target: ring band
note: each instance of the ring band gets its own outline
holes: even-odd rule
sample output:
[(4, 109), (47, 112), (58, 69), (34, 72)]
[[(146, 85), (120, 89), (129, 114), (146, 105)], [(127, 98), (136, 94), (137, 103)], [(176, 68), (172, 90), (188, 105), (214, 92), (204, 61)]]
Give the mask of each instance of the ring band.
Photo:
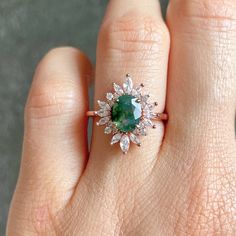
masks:
[[(167, 121), (168, 119), (168, 115), (165, 113), (154, 113), (154, 117), (150, 120), (157, 121)], [(98, 111), (87, 111), (86, 116), (91, 117), (99, 117), (98, 113), (96, 112)]]
[(148, 127), (155, 129), (156, 125), (152, 122), (157, 121), (165, 121), (168, 119), (168, 115), (165, 113), (159, 113), (152, 110), (159, 105), (157, 102), (149, 102), (150, 94), (143, 94), (142, 90), (145, 86), (141, 84), (137, 87), (135, 87), (131, 78), (127, 73), (125, 83), (124, 81), (123, 86), (113, 83), (113, 87), (114, 91), (106, 93), (106, 100), (104, 101), (97, 100), (100, 110), (96, 111), (87, 111), (86, 114), (89, 117), (100, 117), (100, 119), (95, 123), (99, 126), (105, 126), (104, 133), (107, 134), (112, 134), (111, 145), (119, 143), (122, 151), (125, 155), (127, 153), (130, 147), (130, 143), (134, 143), (138, 146), (141, 146), (140, 136), (146, 136)]

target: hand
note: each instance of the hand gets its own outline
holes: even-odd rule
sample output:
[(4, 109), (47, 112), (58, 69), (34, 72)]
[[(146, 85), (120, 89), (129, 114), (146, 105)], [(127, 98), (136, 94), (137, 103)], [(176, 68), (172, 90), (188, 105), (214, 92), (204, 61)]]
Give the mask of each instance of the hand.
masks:
[(161, 112), (166, 110), (169, 115), (169, 121), (165, 124), (158, 122), (155, 130), (149, 129), (149, 136), (142, 138), (142, 147), (131, 146), (129, 153), (124, 156), (117, 146), (109, 146), (111, 136), (103, 134), (103, 128), (94, 125), (91, 152), (88, 152), (86, 111), (88, 111), (88, 79), (92, 73), (92, 67), (86, 56), (77, 49), (67, 48), (54, 49), (46, 55), (37, 68), (25, 111), (25, 130), (21, 169), (8, 220), (8, 235), (129, 235), (161, 236), (168, 235), (236, 235), (236, 148), (234, 123), (236, 99), (236, 6), (235, 0), (172, 0), (168, 10), (167, 28), (162, 18), (159, 5), (156, 0), (139, 1), (135, 0), (111, 0), (100, 31), (98, 43), (95, 88), (95, 100), (104, 98), (104, 94), (112, 88), (112, 82), (122, 83), (126, 73), (130, 73), (134, 79), (135, 84), (145, 83), (145, 89), (159, 105), (156, 111)]

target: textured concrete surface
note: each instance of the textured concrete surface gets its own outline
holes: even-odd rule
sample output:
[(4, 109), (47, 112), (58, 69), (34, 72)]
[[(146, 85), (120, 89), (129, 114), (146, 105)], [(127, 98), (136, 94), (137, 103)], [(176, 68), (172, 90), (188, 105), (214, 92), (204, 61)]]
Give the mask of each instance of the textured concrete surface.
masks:
[[(98, 28), (103, 15), (107, 0), (71, 0), (67, 1), (59, 0), (42, 0), (38, 1), (26, 0), (22, 1), (18, 0), (1, 0), (0, 3), (0, 235), (4, 235), (8, 209), (10, 201), (15, 185), (18, 173), (20, 160), (23, 130), (23, 110), (35, 66), (40, 59), (50, 48), (67, 45), (79, 47), (89, 55), (93, 62), (95, 61), (95, 51)], [(167, 1), (163, 0), (162, 3), (163, 11), (166, 7)]]

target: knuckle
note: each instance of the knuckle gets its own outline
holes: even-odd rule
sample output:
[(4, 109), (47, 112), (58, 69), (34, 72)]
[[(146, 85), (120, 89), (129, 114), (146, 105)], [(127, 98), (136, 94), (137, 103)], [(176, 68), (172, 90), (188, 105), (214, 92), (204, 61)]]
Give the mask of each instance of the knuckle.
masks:
[(101, 28), (99, 40), (103, 43), (106, 42), (106, 49), (109, 51), (113, 51), (124, 54), (128, 54), (137, 53), (141, 52), (142, 54), (147, 52), (155, 56), (161, 49), (161, 48), (165, 42), (165, 44), (169, 43), (169, 33), (164, 23), (158, 20), (154, 17), (149, 16), (131, 15), (126, 15), (117, 19), (104, 22)]
[(27, 117), (30, 117), (32, 119), (37, 119), (48, 118), (56, 116), (61, 116), (73, 112), (73, 106), (75, 102), (72, 95), (71, 97), (71, 85), (67, 82), (61, 82), (55, 81), (53, 80), (50, 85), (46, 84), (46, 85), (42, 83), (42, 84), (38, 86), (37, 90), (38, 91), (33, 93), (29, 100), (28, 104), (26, 106), (26, 111)]
[(62, 66), (60, 66), (63, 62), (62, 58), (64, 57), (65, 53), (75, 53), (77, 54), (81, 52), (77, 49), (66, 47), (52, 49), (48, 52), (41, 61), (36, 68), (35, 77), (25, 108), (25, 118), (33, 120), (48, 118), (53, 117), (65, 116), (70, 114), (76, 111), (75, 107), (83, 98), (83, 94), (78, 93), (77, 89), (78, 87), (78, 81), (74, 79), (75, 75), (69, 70), (68, 71), (64, 70)]
[(76, 103), (74, 93), (75, 95), (75, 89), (73, 89), (74, 85), (70, 80), (65, 79), (59, 80), (58, 77), (59, 75), (61, 78), (62, 75), (55, 74), (49, 79), (48, 79), (47, 83), (39, 82), (36, 87), (32, 90), (25, 108), (25, 114), (27, 119), (41, 119), (65, 115), (72, 112), (74, 107)]
[(176, 8), (172, 5), (171, 9), (179, 9), (175, 15), (177, 17), (182, 16), (182, 17), (190, 19), (189, 23), (195, 27), (208, 30), (223, 31), (230, 30), (235, 27), (236, 13), (235, 15), (236, 9), (236, 2), (233, 0), (195, 0), (197, 1), (180, 0), (181, 7)]

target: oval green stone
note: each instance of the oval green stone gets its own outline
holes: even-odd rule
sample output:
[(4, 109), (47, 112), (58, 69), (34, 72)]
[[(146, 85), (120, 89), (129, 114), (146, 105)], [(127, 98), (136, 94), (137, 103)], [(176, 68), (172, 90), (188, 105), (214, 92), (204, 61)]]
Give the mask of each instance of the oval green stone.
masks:
[(123, 95), (119, 97), (117, 103), (116, 101), (112, 107), (111, 116), (112, 122), (116, 125), (117, 129), (123, 132), (131, 132), (137, 127), (135, 126), (139, 124), (142, 114), (141, 104), (137, 102), (137, 98), (131, 95)]

